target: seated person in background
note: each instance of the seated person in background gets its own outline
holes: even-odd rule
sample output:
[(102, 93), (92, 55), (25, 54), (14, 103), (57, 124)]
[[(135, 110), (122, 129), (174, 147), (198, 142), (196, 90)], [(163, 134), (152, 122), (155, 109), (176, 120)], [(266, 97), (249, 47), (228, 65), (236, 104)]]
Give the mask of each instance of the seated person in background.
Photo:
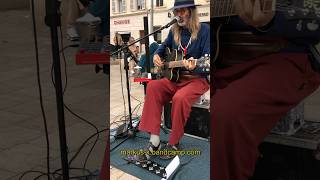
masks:
[[(134, 44), (128, 47), (130, 56), (129, 59), (130, 59), (129, 64), (129, 70), (131, 75), (135, 74), (134, 73), (134, 68), (138, 62), (139, 51), (137, 51), (138, 49), (137, 50), (137, 46), (138, 45)], [(134, 42), (135, 40), (135, 38), (131, 36), (129, 39), (128, 44), (130, 44)]]
[(67, 38), (72, 41), (79, 40), (79, 33), (76, 27), (76, 23), (84, 23), (91, 24), (100, 23), (102, 18), (104, 20), (101, 26), (103, 27), (98, 26), (97, 33), (98, 31), (98, 38), (101, 39), (108, 34), (107, 32), (109, 29), (108, 23), (107, 25), (106, 20), (108, 18), (106, 8), (107, 10), (107, 5), (106, 1), (100, 0), (68, 0), (67, 3), (67, 10), (66, 21), (67, 31), (66, 29)]
[[(114, 49), (115, 47), (114, 51), (118, 50), (120, 48), (124, 45), (124, 43), (121, 36), (118, 32), (116, 32), (113, 39), (114, 45)], [(115, 58), (119, 58), (118, 59), (122, 58), (122, 56), (121, 52), (119, 52), (117, 53)]]
[(66, 26), (66, 34), (68, 39), (72, 41), (79, 40), (79, 36), (78, 32), (76, 28), (76, 19), (80, 17), (81, 15), (86, 13), (87, 11), (87, 7), (78, 0), (68, 0), (66, 6), (67, 4)]
[[(158, 49), (159, 45), (156, 41), (155, 41), (153, 36), (150, 36), (149, 39), (149, 47), (150, 57), (149, 62), (151, 73), (154, 73), (154, 67), (153, 58), (157, 49)], [(138, 66), (141, 67), (140, 71), (143, 72), (147, 72), (146, 61), (147, 61), (146, 56), (146, 54), (142, 54), (139, 61)]]
[[(101, 25), (97, 35), (98, 35), (98, 39), (100, 37), (105, 37), (103, 36), (109, 35), (110, 30), (109, 18), (108, 5), (109, 1), (105, 0), (95, 0), (90, 4), (89, 8), (89, 12), (96, 18), (95, 20), (97, 20), (97, 17), (101, 20)], [(88, 19), (94, 20), (90, 15), (88, 15)]]

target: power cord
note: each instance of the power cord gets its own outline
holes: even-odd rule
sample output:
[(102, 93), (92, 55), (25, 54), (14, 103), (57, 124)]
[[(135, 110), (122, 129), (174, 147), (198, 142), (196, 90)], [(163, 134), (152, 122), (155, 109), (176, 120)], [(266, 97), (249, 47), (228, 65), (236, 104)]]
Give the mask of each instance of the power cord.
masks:
[[(31, 6), (32, 18), (33, 28), (34, 40), (36, 59), (37, 79), (38, 83), (40, 103), (41, 111), (43, 119), (45, 132), (46, 140), (46, 160), (47, 168), (48, 180), (50, 180), (51, 179), (49, 175), (50, 173), (50, 165), (49, 161), (50, 153), (50, 145), (49, 141), (48, 132), (47, 121), (44, 109), (42, 94), (42, 89), (40, 75), (40, 68), (39, 59), (38, 44), (37, 35), (35, 15), (34, 6), (34, 0), (31, 0)], [(22, 179), (22, 178), (26, 173), (19, 177), (21, 178), (18, 179)]]

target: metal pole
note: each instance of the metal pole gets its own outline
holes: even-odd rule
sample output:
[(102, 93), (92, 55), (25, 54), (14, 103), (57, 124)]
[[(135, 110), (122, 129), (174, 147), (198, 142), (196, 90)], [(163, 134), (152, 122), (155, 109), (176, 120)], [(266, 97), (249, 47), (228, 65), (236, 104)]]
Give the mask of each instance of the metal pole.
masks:
[(150, 0), (151, 2), (150, 7), (151, 5), (150, 10), (150, 22), (149, 20), (150, 23), (149, 28), (149, 32), (153, 32), (154, 30), (153, 31), (154, 22), (153, 24), (154, 18), (154, 0)]
[(46, 15), (45, 20), (46, 25), (50, 27), (51, 33), (52, 54), (54, 70), (54, 75), (56, 95), (57, 110), (58, 126), (59, 130), (60, 148), (61, 161), (63, 180), (69, 180), (69, 176), (68, 153), (66, 136), (65, 123), (64, 110), (64, 106), (62, 86), (60, 58), (59, 48), (58, 33), (58, 28), (61, 24), (61, 19), (58, 13), (58, 0), (45, 0), (46, 11)]

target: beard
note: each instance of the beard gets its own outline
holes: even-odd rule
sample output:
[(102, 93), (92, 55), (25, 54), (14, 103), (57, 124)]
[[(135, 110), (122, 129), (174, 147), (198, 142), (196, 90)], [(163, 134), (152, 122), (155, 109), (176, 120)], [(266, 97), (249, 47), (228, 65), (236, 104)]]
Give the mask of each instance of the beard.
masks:
[(185, 27), (187, 25), (187, 21), (183, 19), (181, 19), (178, 23), (177, 21), (178, 26), (183, 27)]
[(187, 27), (188, 23), (190, 22), (191, 18), (190, 16), (186, 16), (184, 17), (180, 17), (180, 20), (177, 22), (178, 26), (183, 27)]

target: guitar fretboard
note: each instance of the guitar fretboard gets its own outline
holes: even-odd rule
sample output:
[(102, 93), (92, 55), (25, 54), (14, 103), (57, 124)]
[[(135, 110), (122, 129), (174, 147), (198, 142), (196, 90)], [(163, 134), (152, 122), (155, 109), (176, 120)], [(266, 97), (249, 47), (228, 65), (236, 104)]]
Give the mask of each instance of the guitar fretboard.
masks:
[[(220, 17), (233, 16), (237, 15), (233, 6), (233, 0), (213, 0), (211, 6), (211, 17), (215, 18), (216, 17)], [(267, 12), (275, 10), (275, 8), (276, 0), (262, 0), (261, 3), (261, 8), (263, 12)]]
[(166, 62), (165, 65), (169, 68), (173, 68), (184, 67), (183, 63), (181, 62), (183, 61), (169, 61), (171, 62)]

